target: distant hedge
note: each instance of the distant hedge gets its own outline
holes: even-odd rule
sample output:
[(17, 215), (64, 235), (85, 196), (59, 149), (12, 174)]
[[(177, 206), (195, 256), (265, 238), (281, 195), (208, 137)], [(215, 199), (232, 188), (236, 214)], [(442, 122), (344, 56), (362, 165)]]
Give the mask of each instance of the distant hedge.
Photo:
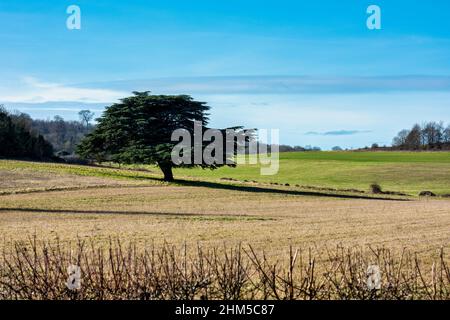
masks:
[(0, 108), (0, 157), (17, 158), (27, 158), (41, 160), (48, 159), (53, 157), (53, 146), (45, 140), (41, 135), (33, 134), (29, 128), (27, 128), (26, 124), (15, 121), (1, 105)]

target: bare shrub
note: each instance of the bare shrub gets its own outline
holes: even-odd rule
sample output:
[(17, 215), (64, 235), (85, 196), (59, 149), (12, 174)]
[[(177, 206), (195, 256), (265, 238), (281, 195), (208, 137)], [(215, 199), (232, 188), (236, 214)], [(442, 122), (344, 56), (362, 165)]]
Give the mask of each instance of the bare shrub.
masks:
[[(113, 299), (132, 299), (136, 300), (167, 299), (191, 300), (196, 299), (252, 299), (309, 300), (348, 299), (417, 299), (438, 300), (450, 298), (450, 271), (443, 247), (434, 261), (425, 264), (416, 253), (405, 250), (398, 256), (385, 248), (347, 248), (339, 247), (321, 252), (310, 249), (305, 251), (289, 248), (286, 261), (273, 261), (265, 256), (264, 252), (258, 252), (251, 246), (242, 246), (205, 249), (199, 246), (193, 250), (189, 250), (186, 244), (180, 248), (166, 244), (160, 247), (152, 245), (141, 249), (134, 244), (124, 245), (118, 240), (110, 242), (107, 248), (98, 247), (92, 242), (79, 241), (74, 248), (63, 246), (58, 242), (42, 242), (33, 238), (28, 243), (14, 242), (8, 249), (4, 249), (0, 262), (0, 299), (94, 299), (98, 300)], [(75, 265), (81, 268), (81, 286), (79, 290), (71, 290), (67, 288), (68, 265)], [(380, 271), (381, 283), (379, 288), (372, 289), (367, 286), (367, 269), (374, 264)]]

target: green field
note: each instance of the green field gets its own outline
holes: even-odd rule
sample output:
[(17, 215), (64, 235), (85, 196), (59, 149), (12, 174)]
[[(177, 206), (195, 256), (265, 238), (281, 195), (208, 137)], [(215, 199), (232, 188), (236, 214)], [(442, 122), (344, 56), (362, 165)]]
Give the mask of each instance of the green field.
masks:
[[(305, 187), (368, 190), (371, 183), (377, 183), (386, 191), (404, 192), (415, 196), (421, 191), (431, 191), (439, 195), (450, 194), (450, 153), (444, 152), (301, 152), (297, 153), (280, 153), (280, 168), (278, 174), (273, 176), (261, 176), (259, 165), (240, 165), (236, 168), (224, 167), (214, 171), (207, 169), (175, 169), (175, 178), (211, 181), (219, 181), (225, 178), (250, 182), (288, 184), (292, 187), (298, 186)], [(125, 170), (84, 166), (13, 161), (1, 160), (0, 165), (0, 170), (28, 170), (104, 178), (110, 178), (138, 182), (146, 182), (150, 179), (160, 178), (161, 174), (158, 168), (146, 166), (144, 171)]]
[(347, 189), (367, 190), (372, 183), (377, 183), (381, 185), (383, 190), (403, 192), (415, 195), (421, 191), (428, 190), (441, 195), (450, 193), (450, 153), (444, 152), (335, 152), (300, 152), (296, 153), (280, 153), (280, 170), (276, 176), (261, 176), (259, 165), (246, 165), (235, 168), (221, 168), (215, 171), (198, 169), (176, 169), (176, 175), (199, 177), (206, 179), (234, 178), (233, 179), (263, 182), (270, 182), (294, 185)]

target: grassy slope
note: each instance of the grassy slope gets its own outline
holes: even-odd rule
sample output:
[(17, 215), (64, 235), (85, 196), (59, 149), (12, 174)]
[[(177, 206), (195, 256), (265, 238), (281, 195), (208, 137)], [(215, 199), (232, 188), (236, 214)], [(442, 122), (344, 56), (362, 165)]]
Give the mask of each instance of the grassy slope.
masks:
[(260, 176), (259, 171), (259, 166), (253, 165), (241, 166), (237, 168), (222, 168), (215, 171), (196, 169), (191, 170), (183, 169), (176, 170), (176, 174), (207, 178), (233, 178), (241, 180), (255, 180), (259, 182), (271, 182), (295, 184), (323, 187), (342, 188), (352, 188), (366, 190), (371, 183), (379, 183), (385, 190), (394, 191), (400, 191), (415, 194), (424, 190), (430, 190), (439, 194), (450, 193), (450, 153), (440, 153), (384, 152), (306, 152), (301, 153), (280, 153), (280, 170), (276, 176)]
[(155, 178), (159, 173), (158, 169), (147, 171), (138, 171), (124, 170), (117, 168), (98, 167), (92, 166), (73, 165), (54, 163), (34, 162), (10, 160), (0, 160), (0, 170), (17, 171), (28, 171), (41, 172), (63, 174), (71, 174), (83, 176), (107, 178), (131, 180), (145, 180), (149, 178)]
[[(215, 171), (198, 169), (175, 169), (175, 176), (181, 178), (189, 176), (205, 180), (217, 180), (221, 178), (232, 178), (240, 180), (255, 180), (259, 182), (275, 182), (285, 184), (308, 186), (366, 190), (371, 183), (379, 183), (384, 190), (406, 192), (412, 194), (425, 190), (429, 190), (439, 194), (450, 193), (450, 153), (439, 153), (381, 152), (306, 152), (301, 153), (280, 153), (280, 172), (274, 176), (260, 176), (260, 165), (242, 165), (236, 168), (221, 168)], [(25, 170), (98, 177), (130, 180), (148, 183), (150, 178), (161, 177), (160, 172), (157, 168), (151, 167), (149, 172), (57, 164), (36, 163), (17, 161), (0, 160), (0, 170)]]

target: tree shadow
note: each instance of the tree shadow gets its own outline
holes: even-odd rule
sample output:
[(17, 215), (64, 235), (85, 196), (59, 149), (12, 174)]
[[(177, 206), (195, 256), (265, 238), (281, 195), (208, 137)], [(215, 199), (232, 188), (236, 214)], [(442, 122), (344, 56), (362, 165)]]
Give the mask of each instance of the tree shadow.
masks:
[(204, 181), (199, 181), (178, 179), (173, 182), (179, 185), (193, 187), (200, 187), (244, 192), (259, 193), (267, 193), (300, 196), (307, 196), (331, 198), (356, 199), (376, 200), (391, 201), (410, 201), (409, 199), (401, 198), (395, 198), (374, 196), (358, 194), (346, 194), (334, 192), (306, 191), (281, 189), (266, 187), (242, 185), (220, 183)]
[[(379, 200), (390, 201), (411, 201), (411, 199), (388, 197), (387, 193), (384, 197), (373, 195), (355, 194), (351, 194), (335, 191), (307, 191), (293, 190), (279, 189), (267, 187), (242, 185), (222, 183), (206, 181), (180, 179), (176, 179), (171, 183), (184, 186), (209, 188), (226, 190), (257, 193), (267, 193), (300, 196), (307, 196), (331, 198), (354, 199)], [(140, 180), (151, 180), (166, 183), (163, 179), (155, 177), (151, 177), (144, 175), (127, 175), (123, 174), (120, 176)], [(125, 169), (132, 172), (138, 171), (143, 172), (153, 173), (152, 171), (145, 169), (140, 170), (132, 169)]]
[(36, 213), (43, 213), (66, 214), (83, 214), (106, 215), (140, 215), (168, 217), (183, 217), (206, 218), (227, 218), (231, 217), (240, 218), (253, 218), (258, 216), (253, 215), (241, 214), (237, 215), (227, 214), (203, 214), (195, 213), (173, 212), (165, 212), (143, 211), (132, 211), (124, 210), (126, 211), (110, 210), (88, 210), (66, 209), (59, 209), (37, 208), (0, 208), (0, 212), (13, 212)]

